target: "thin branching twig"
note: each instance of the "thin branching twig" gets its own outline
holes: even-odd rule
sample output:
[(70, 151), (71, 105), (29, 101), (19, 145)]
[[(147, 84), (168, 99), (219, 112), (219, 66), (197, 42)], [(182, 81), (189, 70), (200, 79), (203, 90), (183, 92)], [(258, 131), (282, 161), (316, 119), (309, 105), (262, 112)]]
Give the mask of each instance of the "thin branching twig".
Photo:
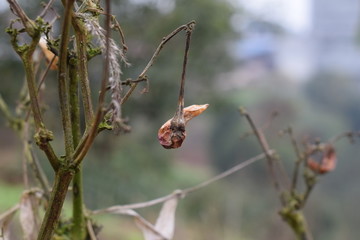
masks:
[[(192, 21), (188, 23), (179, 27), (162, 39), (162, 40), (155, 51), (148, 63), (143, 70), (139, 75), (137, 79), (144, 79), (146, 76), (146, 74), (149, 69), (154, 63), (158, 56), (160, 52), (166, 43), (180, 32), (186, 30), (196, 22)], [(128, 91), (122, 99), (121, 104), (124, 104), (128, 99), (135, 89), (138, 84), (136, 81), (135, 83), (131, 85), (130, 89)]]
[(149, 207), (155, 205), (162, 203), (170, 199), (180, 195), (183, 198), (189, 194), (199, 190), (211, 184), (227, 177), (237, 172), (262, 159), (266, 158), (266, 154), (274, 154), (276, 151), (269, 149), (268, 153), (261, 154), (242, 162), (218, 175), (203, 182), (192, 187), (187, 188), (182, 190), (176, 190), (172, 193), (162, 197), (148, 201), (140, 203), (131, 204), (125, 205), (118, 205), (110, 207), (103, 209), (92, 211), (91, 215), (92, 214), (99, 214), (111, 212), (115, 209), (117, 210), (134, 209)]
[(245, 108), (240, 108), (239, 110), (242, 115), (246, 118), (250, 125), (254, 133), (257, 138), (260, 145), (266, 156), (272, 181), (273, 181), (274, 188), (280, 193), (281, 189), (280, 183), (275, 171), (274, 165), (275, 163), (273, 155), (269, 153), (269, 149), (270, 149), (269, 145), (262, 131), (257, 127), (249, 113), (247, 112)]

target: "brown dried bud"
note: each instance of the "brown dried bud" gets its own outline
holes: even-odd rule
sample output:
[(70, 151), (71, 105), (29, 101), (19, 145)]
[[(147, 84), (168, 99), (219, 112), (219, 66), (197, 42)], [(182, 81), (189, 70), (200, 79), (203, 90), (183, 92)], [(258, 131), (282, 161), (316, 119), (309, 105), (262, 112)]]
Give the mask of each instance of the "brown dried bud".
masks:
[(208, 108), (209, 104), (205, 104), (203, 105), (192, 105), (188, 107), (184, 108), (183, 112), (184, 114), (183, 118), (181, 117), (175, 117), (169, 120), (161, 126), (158, 132), (158, 139), (160, 143), (164, 148), (168, 149), (175, 148), (179, 148), (182, 144), (185, 139), (186, 135), (185, 128), (186, 123), (195, 117), (199, 115)]
[[(39, 45), (48, 63), (50, 63), (53, 58), (54, 58), (55, 54), (48, 49), (46, 41), (43, 37), (41, 39), (40, 37)], [(50, 67), (51, 70), (57, 70), (58, 68), (57, 64), (58, 62), (58, 57), (56, 56)]]
[(329, 144), (329, 145), (326, 146), (323, 152), (323, 156), (320, 162), (318, 162), (311, 158), (308, 159), (307, 164), (310, 169), (315, 172), (319, 174), (324, 174), (331, 171), (335, 169), (336, 165), (337, 157), (336, 159), (336, 154), (335, 150), (333, 146)]

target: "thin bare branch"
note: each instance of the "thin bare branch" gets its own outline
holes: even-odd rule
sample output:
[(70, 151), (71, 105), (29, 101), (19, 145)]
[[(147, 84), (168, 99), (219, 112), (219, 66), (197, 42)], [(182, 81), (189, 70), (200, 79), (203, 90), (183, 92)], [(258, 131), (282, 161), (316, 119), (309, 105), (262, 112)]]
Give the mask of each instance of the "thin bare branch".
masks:
[(36, 177), (39, 181), (41, 185), (44, 192), (46, 198), (49, 198), (50, 194), (50, 187), (49, 182), (37, 158), (32, 149), (30, 149), (32, 164), (31, 164), (32, 166)]
[(196, 191), (213, 183), (233, 174), (242, 169), (254, 163), (259, 160), (260, 160), (264, 158), (268, 155), (272, 156), (275, 152), (274, 150), (269, 149), (268, 151), (255, 157), (249, 159), (243, 162), (216, 176), (212, 178), (193, 187), (183, 190), (183, 194), (187, 194)]
[(197, 191), (213, 183), (225, 178), (254, 163), (266, 157), (266, 154), (270, 154), (271, 155), (276, 152), (273, 150), (268, 150), (270, 151), (265, 154), (261, 154), (240, 163), (224, 172), (195, 186), (191, 187), (181, 190), (176, 190), (172, 193), (162, 197), (148, 201), (140, 203), (131, 204), (125, 205), (118, 205), (110, 207), (103, 209), (93, 211), (91, 214), (96, 214), (109, 213), (115, 211), (113, 210), (118, 210), (135, 209), (148, 207), (159, 204), (168, 200), (175, 197), (180, 196), (183, 198), (189, 194), (193, 192)]
[(128, 49), (128, 47), (126, 45), (124, 32), (123, 31), (120, 24), (114, 15), (112, 15), (113, 27), (119, 32), (122, 44), (123, 50), (125, 53)]
[(280, 184), (274, 168), (274, 163), (273, 155), (269, 154), (269, 150), (270, 148), (268, 143), (264, 135), (261, 130), (257, 127), (249, 113), (247, 112), (245, 108), (240, 108), (239, 110), (242, 115), (245, 116), (258, 140), (262, 149), (266, 155), (267, 160), (272, 181), (273, 181), (274, 187), (279, 193), (280, 191)]
[[(155, 51), (153, 55), (146, 66), (143, 70), (138, 77), (138, 79), (143, 79), (146, 75), (146, 74), (149, 69), (154, 63), (160, 52), (166, 43), (176, 35), (180, 32), (185, 30), (189, 29), (189, 26), (192, 26), (195, 22), (196, 21), (192, 21), (188, 23), (179, 27), (172, 32), (170, 34), (163, 38), (159, 45)], [(122, 99), (121, 104), (124, 104), (128, 99), (135, 89), (138, 84), (139, 83), (134, 83)]]
[(12, 114), (9, 109), (8, 106), (2, 97), (0, 93), (0, 109), (2, 113), (3, 113), (5, 117), (8, 122), (10, 122), (15, 118), (12, 115)]
[(346, 132), (341, 133), (335, 136), (328, 140), (329, 144), (333, 144), (332, 145), (341, 140), (345, 138), (347, 138), (351, 141), (349, 142), (353, 142), (355, 137), (358, 136), (359, 138), (360, 134), (359, 132), (346, 131)]
[(301, 163), (304, 159), (302, 154), (301, 153), (298, 143), (293, 133), (293, 130), (290, 126), (287, 130), (287, 132), (290, 137), (293, 148), (296, 154), (297, 160), (296, 158), (295, 165), (293, 171), (292, 180), (290, 190), (291, 192), (295, 192), (297, 185), (298, 177), (301, 164)]
[(54, 2), (56, 0), (50, 0), (46, 5), (42, 11), (39, 16), (42, 18), (47, 14), (47, 12)]
[(37, 93), (38, 95), (40, 91), (43, 84), (44, 83), (48, 73), (55, 60), (57, 56), (55, 55), (54, 55), (50, 62), (48, 64), (45, 70), (45, 71), (41, 77), (38, 85)]

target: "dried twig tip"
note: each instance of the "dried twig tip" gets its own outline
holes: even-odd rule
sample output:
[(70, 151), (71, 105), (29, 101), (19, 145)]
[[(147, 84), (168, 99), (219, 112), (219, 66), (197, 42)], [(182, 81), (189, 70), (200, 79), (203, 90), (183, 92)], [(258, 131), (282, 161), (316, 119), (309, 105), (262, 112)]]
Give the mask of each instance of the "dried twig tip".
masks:
[(238, 109), (240, 113), (240, 114), (244, 116), (248, 114), (245, 107), (241, 106), (242, 107), (238, 107), (240, 108)]

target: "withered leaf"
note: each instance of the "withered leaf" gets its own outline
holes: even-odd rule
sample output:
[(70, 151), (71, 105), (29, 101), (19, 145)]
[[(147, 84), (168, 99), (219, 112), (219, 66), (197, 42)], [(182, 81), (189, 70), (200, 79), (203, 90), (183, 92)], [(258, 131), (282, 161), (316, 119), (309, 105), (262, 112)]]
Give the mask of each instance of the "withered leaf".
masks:
[(56, 55), (48, 49), (46, 41), (43, 37), (41, 39), (40, 37), (39, 45), (48, 63), (50, 63), (54, 57), (56, 57), (55, 58), (50, 67), (51, 70), (57, 70), (58, 68), (57, 64), (58, 62), (58, 56), (54, 56)]
[(337, 161), (335, 149), (332, 145), (330, 145), (330, 144), (326, 146), (323, 152), (323, 156), (320, 162), (318, 162), (311, 158), (308, 159), (307, 164), (310, 169), (315, 172), (319, 174), (324, 174), (331, 171), (335, 169), (336, 165), (336, 161)]
[[(185, 130), (183, 131), (181, 136), (175, 133), (173, 129), (171, 129), (171, 123), (172, 119), (170, 119), (164, 123), (160, 128), (158, 132), (158, 139), (160, 143), (164, 148), (169, 149), (174, 148), (178, 148), (183, 144), (181, 143), (185, 140), (186, 134)], [(185, 108), (184, 109), (184, 116), (185, 124), (191, 120), (193, 118), (199, 115), (208, 108), (209, 104), (205, 104), (203, 105), (192, 105)]]
[(24, 237), (25, 240), (35, 240), (37, 237), (39, 226), (37, 217), (38, 203), (38, 199), (36, 199), (36, 197), (34, 193), (29, 192), (25, 192), (22, 196), (20, 204), (20, 223), (23, 231)]
[(151, 223), (144, 218), (142, 216), (132, 209), (125, 208), (120, 206), (116, 207), (107, 208), (105, 212), (114, 214), (118, 214), (125, 215), (133, 217), (135, 223), (142, 232), (145, 240), (170, 240), (173, 238), (175, 226), (175, 215), (178, 201), (181, 196), (182, 195), (176, 194), (164, 202), (157, 219), (155, 225)]
[(9, 236), (9, 232), (8, 227), (11, 221), (15, 214), (18, 210), (20, 206), (19, 204), (18, 204), (13, 207), (0, 215), (0, 240), (10, 239)]
[(161, 233), (167, 239), (172, 239), (174, 234), (175, 224), (175, 215), (178, 202), (178, 197), (174, 197), (166, 201), (163, 205), (155, 225), (155, 229)]

